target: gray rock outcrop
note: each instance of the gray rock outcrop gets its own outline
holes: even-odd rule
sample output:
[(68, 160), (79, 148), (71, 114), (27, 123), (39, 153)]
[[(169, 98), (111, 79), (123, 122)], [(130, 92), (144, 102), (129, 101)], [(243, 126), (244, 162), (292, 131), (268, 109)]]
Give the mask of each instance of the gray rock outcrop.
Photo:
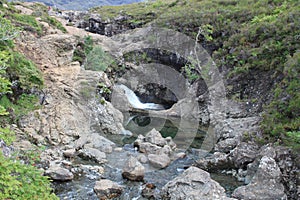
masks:
[(241, 142), (230, 154), (230, 158), (236, 167), (240, 168), (254, 161), (255, 159), (259, 154), (259, 149), (258, 145), (253, 143), (249, 143)]
[(211, 179), (209, 173), (205, 171), (195, 167), (189, 167), (185, 172), (169, 182), (163, 187), (162, 194), (163, 199), (178, 200), (176, 199), (210, 200), (228, 200), (233, 199), (227, 197), (225, 193), (225, 189), (222, 187), (215, 181)]
[(232, 196), (239, 199), (252, 200), (252, 199), (261, 200), (271, 200), (275, 199), (282, 200), (286, 200), (287, 197), (284, 191), (284, 187), (281, 181), (282, 175), (279, 168), (274, 159), (266, 156), (264, 156), (261, 160), (257, 171), (255, 175), (251, 181), (249, 185), (239, 187), (234, 191)]

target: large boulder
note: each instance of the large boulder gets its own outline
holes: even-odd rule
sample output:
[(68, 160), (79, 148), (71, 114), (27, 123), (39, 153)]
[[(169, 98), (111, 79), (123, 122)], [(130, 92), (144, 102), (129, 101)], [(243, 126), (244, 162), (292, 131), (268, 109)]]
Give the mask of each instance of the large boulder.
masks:
[(202, 158), (197, 161), (196, 166), (204, 170), (222, 170), (227, 169), (233, 166), (232, 165), (232, 164), (228, 157), (228, 154), (223, 153), (219, 152), (215, 152), (215, 153), (208, 157)]
[(135, 158), (131, 156), (125, 164), (123, 168), (122, 177), (134, 181), (142, 181), (144, 178), (145, 173), (145, 169), (143, 165)]
[(273, 158), (276, 160), (282, 174), (282, 181), (285, 187), (288, 197), (288, 199), (300, 199), (300, 174), (299, 170), (300, 164), (300, 156), (298, 152), (298, 156), (296, 153), (296, 158), (292, 158), (295, 156), (291, 151), (292, 150), (285, 147), (279, 147), (281, 146), (277, 147), (276, 148), (276, 158)]
[(271, 200), (275, 199), (282, 200), (288, 199), (284, 191), (284, 187), (282, 183), (281, 184), (282, 175), (280, 170), (274, 159), (266, 156), (263, 156), (259, 164), (258, 170), (255, 175), (251, 181), (249, 185), (239, 187), (234, 191), (232, 196), (239, 199), (250, 200), (254, 199), (259, 200)]
[(167, 167), (170, 163), (170, 158), (165, 154), (159, 154), (161, 155), (153, 154), (149, 154), (148, 157), (150, 164), (156, 168), (162, 169)]
[(96, 107), (95, 112), (97, 116), (96, 117), (96, 124), (92, 124), (92, 126), (99, 128), (103, 133), (108, 134), (122, 134), (124, 133), (123, 120), (123, 114), (117, 109), (109, 102), (105, 102), (104, 105), (99, 104), (95, 105)]
[(298, 184), (300, 181), (297, 182), (297, 174), (299, 171), (299, 167), (297, 167), (298, 162), (294, 158), (294, 156), (290, 149), (286, 147), (278, 146), (272, 144), (268, 144), (263, 146), (262, 146), (259, 151), (259, 155), (255, 160), (254, 162), (247, 165), (247, 173), (245, 177), (245, 184), (249, 184), (253, 178), (256, 174), (256, 173), (261, 161), (261, 158), (264, 156), (274, 159), (280, 170), (282, 175), (281, 177), (281, 181), (283, 184), (285, 188), (285, 192), (289, 200), (290, 199), (299, 199), (299, 193), (297, 193), (297, 188)]
[(118, 184), (114, 182), (109, 180), (103, 179), (104, 180), (97, 181), (95, 185), (94, 190), (97, 195), (98, 198), (102, 200), (107, 199), (112, 199), (117, 197), (121, 195), (123, 191), (123, 187)]
[(220, 186), (220, 184), (213, 180), (211, 178), (209, 173), (205, 171), (195, 167), (189, 167), (185, 172), (169, 182), (163, 187), (162, 194), (163, 199), (169, 199), (173, 200), (182, 199), (205, 200), (229, 200), (233, 198), (227, 198), (224, 188)]
[(51, 179), (61, 181), (68, 181), (73, 179), (74, 177), (74, 175), (67, 169), (57, 166), (53, 166), (51, 167), (47, 170), (45, 171), (45, 175), (50, 177)]

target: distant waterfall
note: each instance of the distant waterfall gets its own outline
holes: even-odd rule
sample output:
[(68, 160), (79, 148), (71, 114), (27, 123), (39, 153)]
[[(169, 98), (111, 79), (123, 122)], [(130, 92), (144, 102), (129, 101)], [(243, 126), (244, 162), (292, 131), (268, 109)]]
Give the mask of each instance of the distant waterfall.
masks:
[(125, 94), (129, 102), (134, 108), (148, 110), (164, 110), (164, 107), (162, 105), (153, 103), (142, 103), (133, 91), (126, 86), (124, 85), (119, 85), (117, 86), (125, 91)]

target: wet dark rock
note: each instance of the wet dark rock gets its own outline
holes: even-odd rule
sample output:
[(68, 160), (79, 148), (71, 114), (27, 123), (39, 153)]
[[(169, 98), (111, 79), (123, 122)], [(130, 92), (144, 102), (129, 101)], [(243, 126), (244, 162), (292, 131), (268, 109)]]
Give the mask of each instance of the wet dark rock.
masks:
[(87, 30), (87, 31), (110, 37), (114, 35), (122, 33), (128, 30), (134, 29), (142, 26), (142, 23), (135, 23), (130, 21), (131, 17), (127, 15), (120, 15), (114, 18), (107, 20), (102, 19), (100, 15), (96, 14), (92, 14), (87, 12), (73, 11), (67, 11), (69, 12), (64, 12), (63, 15), (67, 19), (69, 20), (69, 23), (76, 27)]
[(155, 185), (151, 183), (147, 183), (142, 190), (142, 196), (148, 199), (155, 199), (155, 190), (156, 186)]
[(249, 163), (253, 162), (258, 155), (259, 151), (259, 148), (257, 144), (253, 143), (249, 143), (241, 142), (230, 154), (230, 158), (231, 160), (237, 168), (245, 168)]
[(144, 178), (145, 173), (145, 169), (143, 165), (135, 158), (131, 156), (125, 164), (123, 168), (122, 174), (123, 178), (125, 178), (134, 181), (142, 181)]
[(238, 142), (239, 141), (235, 138), (229, 138), (224, 140), (223, 140), (216, 144), (215, 147), (215, 151), (220, 152), (228, 153), (237, 146)]
[(52, 167), (51, 167), (47, 170), (45, 171), (45, 175), (50, 177), (51, 179), (61, 181), (68, 181), (73, 179), (74, 177), (73, 173), (71, 172), (67, 169), (57, 166), (54, 166)]
[(184, 199), (207, 200), (212, 200), (210, 199), (219, 200), (226, 200), (233, 199), (227, 197), (225, 193), (225, 189), (222, 187), (216, 181), (212, 180), (209, 173), (205, 171), (195, 167), (189, 167), (185, 172), (169, 182), (163, 187), (162, 194), (163, 199)]
[(212, 171), (217, 170), (229, 169), (229, 168), (233, 167), (231, 162), (228, 156), (228, 154), (217, 152), (215, 152), (215, 153), (208, 157), (198, 160), (195, 165), (200, 168), (204, 170)]
[(68, 158), (71, 158), (75, 156), (76, 152), (76, 150), (74, 149), (68, 149), (64, 151), (63, 150), (63, 155)]
[(149, 154), (148, 157), (150, 164), (156, 168), (162, 169), (166, 167), (170, 164), (170, 158), (165, 154), (159, 154), (161, 155), (153, 154)]
[(109, 180), (103, 179), (104, 180), (97, 181), (94, 188), (95, 193), (96, 193), (98, 198), (102, 200), (111, 199), (115, 198), (121, 195), (123, 191), (123, 187), (118, 184), (114, 182)]
[(249, 200), (254, 199), (258, 200), (273, 199), (281, 199), (283, 200), (288, 198), (285, 193), (283, 184), (281, 183), (282, 175), (280, 169), (273, 158), (265, 156), (261, 160), (257, 172), (251, 181), (249, 185), (239, 187), (234, 191), (232, 196), (241, 199)]
[[(100, 18), (90, 18), (88, 21), (88, 27), (84, 27), (90, 32), (95, 33), (102, 35), (105, 35), (110, 37), (114, 35), (122, 33), (128, 30), (133, 29), (137, 27), (137, 24), (136, 24), (129, 22), (130, 17), (129, 16), (121, 15), (113, 19), (105, 21)], [(85, 21), (84, 23), (80, 23), (83, 24), (87, 24)]]
[[(178, 101), (175, 94), (169, 89), (165, 87), (163, 87), (156, 83), (148, 83), (150, 84), (143, 85), (139, 85), (135, 92), (142, 102), (151, 102), (159, 104), (164, 105), (167, 110), (169, 108)], [(147, 49), (145, 52), (146, 52), (147, 55)], [(149, 59), (152, 59), (150, 56)]]

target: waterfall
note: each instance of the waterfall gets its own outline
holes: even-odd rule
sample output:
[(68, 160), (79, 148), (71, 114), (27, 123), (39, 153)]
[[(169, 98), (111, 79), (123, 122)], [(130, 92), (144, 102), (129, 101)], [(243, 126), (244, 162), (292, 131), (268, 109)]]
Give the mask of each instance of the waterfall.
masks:
[(126, 96), (129, 102), (134, 108), (148, 110), (164, 110), (164, 109), (163, 105), (152, 103), (142, 103), (140, 100), (133, 91), (126, 86), (124, 85), (120, 85), (116, 86), (124, 90)]

